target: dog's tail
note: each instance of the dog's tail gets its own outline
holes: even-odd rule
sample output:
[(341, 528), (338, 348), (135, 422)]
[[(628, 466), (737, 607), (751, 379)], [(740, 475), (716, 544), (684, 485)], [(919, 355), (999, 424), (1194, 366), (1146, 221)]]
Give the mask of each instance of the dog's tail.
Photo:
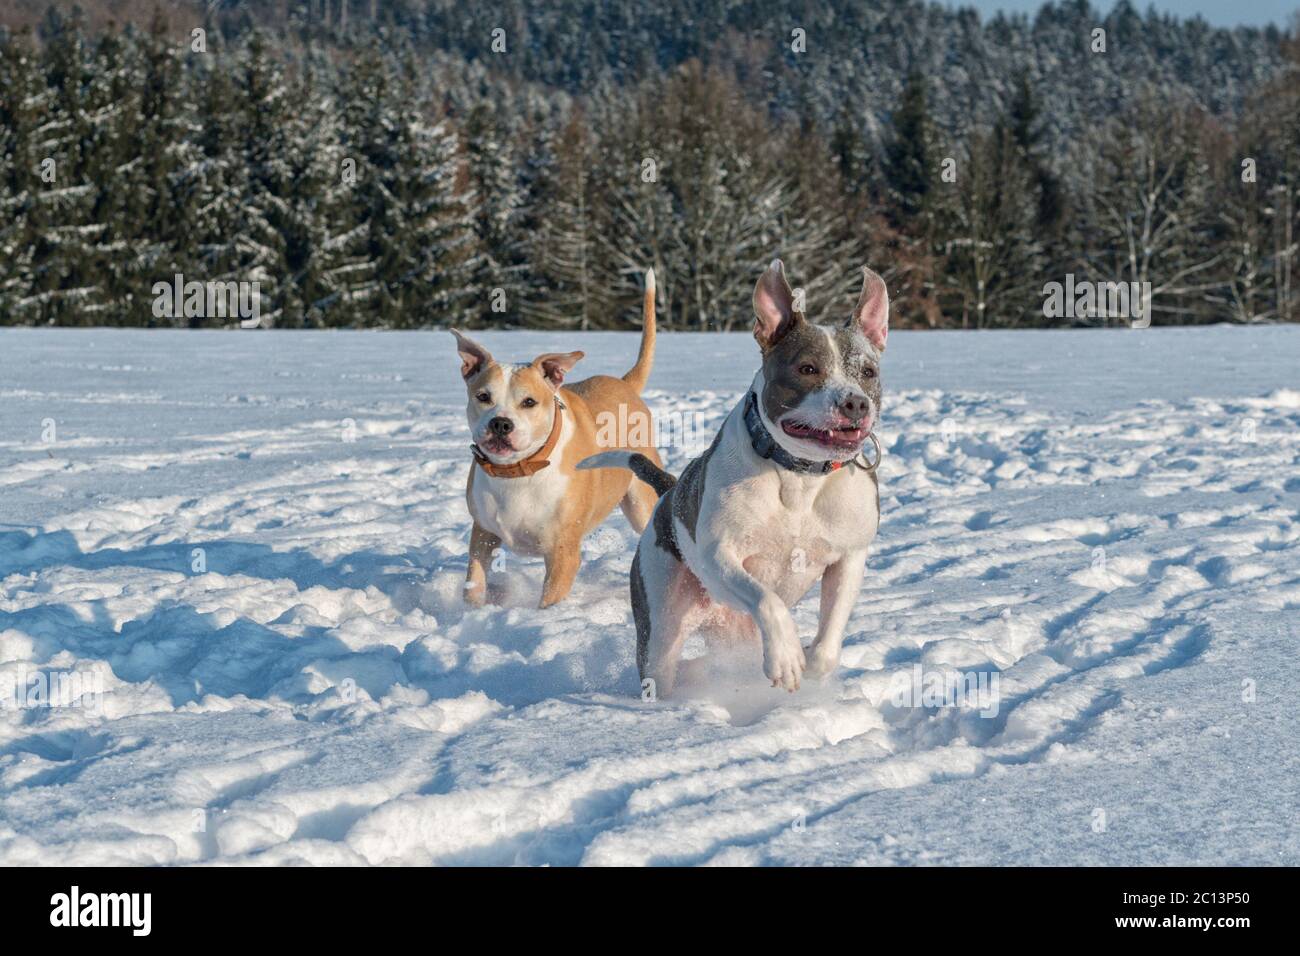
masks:
[(652, 487), (661, 498), (678, 480), (671, 474), (656, 465), (643, 454), (619, 450), (597, 453), (579, 462), (577, 467), (581, 469), (624, 468), (631, 470), (636, 477)]
[(623, 380), (633, 387), (637, 393), (643, 391), (652, 368), (656, 334), (655, 299), (656, 287), (654, 269), (647, 269), (645, 276), (645, 287), (643, 301), (643, 330), (639, 352), (635, 365), (623, 376)]

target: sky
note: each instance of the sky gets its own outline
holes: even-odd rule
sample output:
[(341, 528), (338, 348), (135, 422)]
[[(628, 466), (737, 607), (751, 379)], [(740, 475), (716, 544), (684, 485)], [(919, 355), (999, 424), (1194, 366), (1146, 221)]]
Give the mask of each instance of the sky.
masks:
[[(1300, 8), (1300, 0), (1132, 0), (1134, 6), (1143, 13), (1149, 6), (1182, 16), (1200, 15), (1208, 22), (1216, 26), (1263, 25), (1271, 22), (1284, 27), (1290, 22), (1292, 14)], [(974, 7), (986, 18), (1000, 10), (1010, 13), (1035, 13), (1044, 0), (942, 0), (950, 7)], [(1113, 7), (1115, 0), (1091, 0), (1093, 7), (1108, 11)]]

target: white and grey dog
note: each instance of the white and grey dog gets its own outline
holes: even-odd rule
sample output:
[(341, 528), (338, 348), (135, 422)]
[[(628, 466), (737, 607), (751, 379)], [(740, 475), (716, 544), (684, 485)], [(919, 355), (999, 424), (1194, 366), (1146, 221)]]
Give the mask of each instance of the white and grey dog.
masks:
[[(863, 577), (867, 552), (879, 525), (879, 492), (874, 469), (863, 462), (863, 447), (879, 417), (881, 398), (880, 362), (887, 336), (889, 302), (884, 280), (866, 267), (859, 301), (845, 327), (833, 328), (811, 323), (797, 309), (780, 259), (762, 274), (754, 289), (755, 337), (762, 351), (762, 365), (746, 395), (731, 412), (707, 452), (689, 463), (678, 481), (635, 452), (607, 452), (585, 460), (579, 467), (627, 467), (661, 494), (651, 522), (642, 535), (631, 571), (631, 594), (638, 639), (637, 660), (643, 682), (650, 679), (658, 696), (672, 694), (684, 639), (704, 625), (761, 637), (764, 673), (774, 685), (794, 692), (805, 674), (821, 677), (837, 667), (845, 627)], [(822, 582), (819, 631), (809, 648), (802, 647), (790, 610), (820, 578)]]

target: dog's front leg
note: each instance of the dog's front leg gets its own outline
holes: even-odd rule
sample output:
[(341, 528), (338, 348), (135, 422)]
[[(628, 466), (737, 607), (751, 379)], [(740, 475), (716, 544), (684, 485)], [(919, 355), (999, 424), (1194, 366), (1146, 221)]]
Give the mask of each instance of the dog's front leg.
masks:
[(817, 637), (807, 651), (807, 673), (813, 677), (821, 677), (833, 672), (838, 665), (845, 628), (863, 579), (867, 554), (866, 549), (847, 553), (837, 562), (826, 568), (821, 581), (820, 617)]
[(581, 539), (561, 541), (549, 552), (544, 557), (546, 570), (541, 601), (538, 608), (546, 608), (564, 599), (570, 592), (581, 562)]
[(707, 590), (716, 598), (750, 614), (758, 625), (763, 641), (764, 672), (774, 686), (782, 687), (792, 692), (799, 688), (801, 675), (805, 666), (805, 657), (790, 611), (780, 596), (752, 576), (743, 566), (743, 557), (720, 544), (707, 550), (701, 565), (713, 570), (707, 577), (700, 575)]
[(467, 604), (477, 607), (484, 604), (486, 600), (486, 571), (492, 560), (493, 553), (501, 544), (501, 539), (484, 529), (475, 521), (471, 530), (467, 576), (464, 588), (464, 597)]

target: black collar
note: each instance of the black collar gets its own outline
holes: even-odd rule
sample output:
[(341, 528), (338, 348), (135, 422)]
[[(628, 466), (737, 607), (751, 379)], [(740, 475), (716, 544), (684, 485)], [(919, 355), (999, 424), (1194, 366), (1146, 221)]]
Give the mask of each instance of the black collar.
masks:
[(822, 461), (815, 461), (798, 458), (785, 451), (775, 440), (762, 421), (758, 408), (756, 393), (751, 389), (748, 393), (744, 413), (744, 421), (748, 431), (753, 449), (760, 457), (771, 460), (782, 467), (800, 474), (812, 474), (823, 475), (831, 473), (842, 467), (844, 462), (830, 460)]

